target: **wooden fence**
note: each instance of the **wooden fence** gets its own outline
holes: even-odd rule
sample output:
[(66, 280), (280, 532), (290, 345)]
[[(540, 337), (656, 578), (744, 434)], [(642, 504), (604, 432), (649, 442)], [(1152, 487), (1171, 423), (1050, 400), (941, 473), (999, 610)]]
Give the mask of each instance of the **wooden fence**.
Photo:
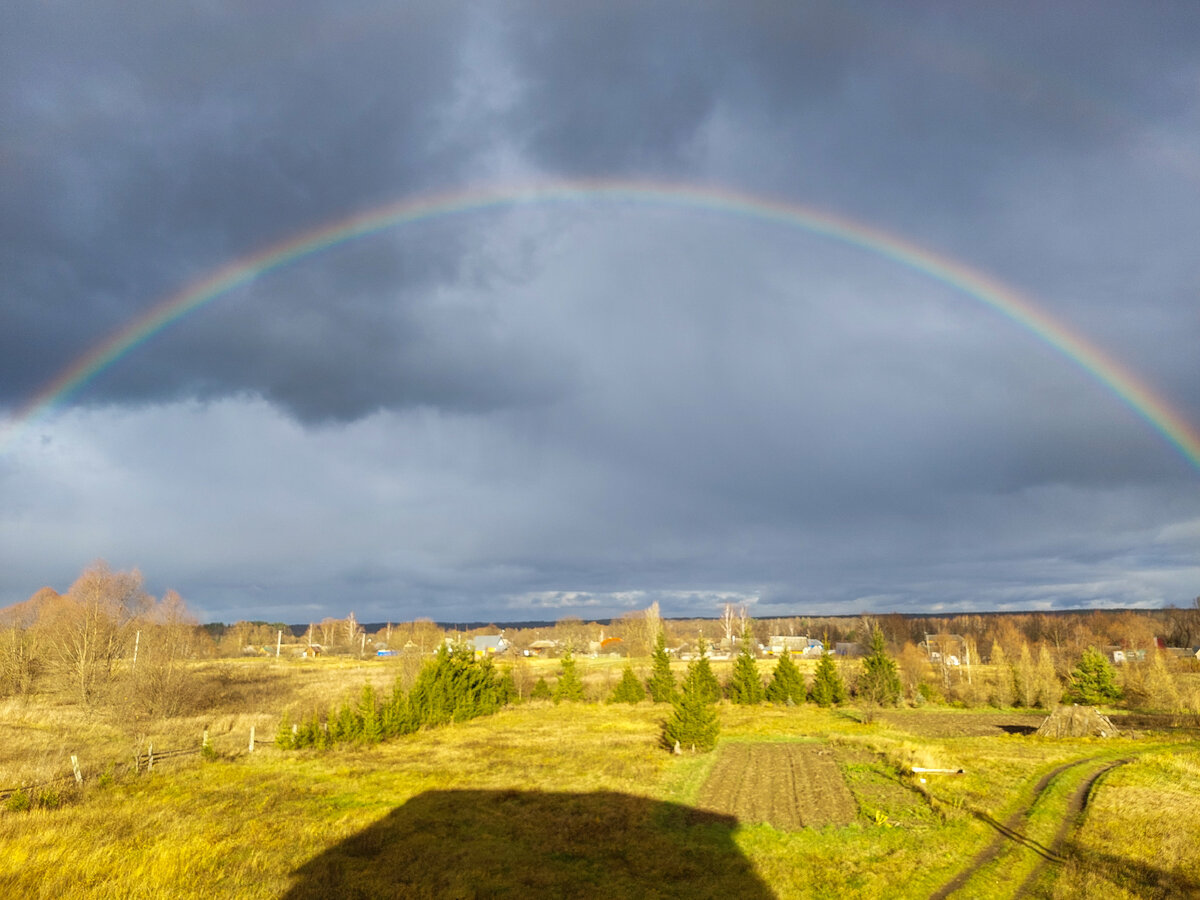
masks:
[[(131, 762), (110, 764), (104, 770), (104, 774), (114, 775), (131, 772), (135, 775), (149, 772), (162, 762), (200, 755), (210, 746), (206, 729), (198, 746), (166, 749), (156, 749), (152, 743), (147, 745), (146, 750), (134, 752)], [(32, 796), (58, 785), (82, 785), (87, 778), (100, 777), (95, 773), (88, 773), (81, 767), (77, 756), (71, 755), (72, 772), (63, 775), (33, 783), (0, 789), (0, 803), (20, 793)], [(246, 752), (253, 753), (256, 747), (275, 743), (256, 739), (255, 727), (251, 725)]]

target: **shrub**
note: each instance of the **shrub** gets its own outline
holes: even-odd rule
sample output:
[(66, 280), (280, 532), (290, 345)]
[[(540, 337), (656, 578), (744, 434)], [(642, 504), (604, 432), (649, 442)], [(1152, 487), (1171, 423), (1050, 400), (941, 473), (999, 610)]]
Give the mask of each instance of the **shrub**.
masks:
[(540, 676), (531, 691), (530, 700), (551, 700), (553, 695), (551, 689), (543, 676)]
[(5, 802), (5, 807), (8, 811), (15, 812), (19, 812), (26, 811), (32, 807), (32, 799), (26, 790), (18, 790), (9, 796)]
[(46, 788), (39, 792), (36, 799), (36, 805), (41, 808), (46, 809), (58, 809), (63, 803), (63, 796), (57, 791), (50, 788)]

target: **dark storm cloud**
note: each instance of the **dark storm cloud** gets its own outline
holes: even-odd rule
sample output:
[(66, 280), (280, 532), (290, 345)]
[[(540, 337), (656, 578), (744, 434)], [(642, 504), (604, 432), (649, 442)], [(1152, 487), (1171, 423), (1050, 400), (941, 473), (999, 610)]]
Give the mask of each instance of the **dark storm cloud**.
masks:
[[(442, 619), (610, 614), (660, 600), (669, 614), (710, 614), (728, 598), (768, 613), (1149, 603), (1194, 596), (1200, 521), (1193, 468), (1093, 376), (999, 312), (879, 253), (787, 227), (681, 210), (583, 203), (450, 215), (330, 247), (230, 291), (134, 349), (0, 460), (0, 567), (14, 601), (48, 580), (61, 588), (95, 555), (181, 590), (206, 616), (304, 619), (355, 610), (360, 620), (430, 614)], [(547, 177), (632, 178), (722, 184), (777, 200), (824, 207), (995, 275), (1101, 348), (1198, 421), (1200, 170), (1200, 24), (1191, 5), (1066, 4), (988, 9), (957, 4), (549, 4), (530, 0), (480, 7), (453, 4), (113, 5), (44, 4), (0, 10), (0, 318), (0, 403), (14, 408), (96, 341), (215, 268), (273, 243), (404, 196)]]
[[(457, 100), (462, 20), (453, 9), (371, 7), (293, 6), (242, 11), (215, 6), (192, 13), (155, 4), (107, 8), (41, 5), (8, 13), (4, 99), (5, 319), (0, 380), (9, 403), (28, 395), (46, 376), (161, 297), (217, 265), (287, 236), (408, 193), (458, 183), (475, 151), (447, 126), (447, 110)], [(459, 252), (453, 240), (398, 261), (408, 286), (439, 278)], [(213, 343), (200, 380), (230, 391), (273, 389), (229, 370), (220, 343)], [(197, 374), (160, 364), (153, 376), (168, 397)], [(271, 349), (270, 332), (261, 334), (260, 354), (306, 352), (304, 345)], [(333, 303), (321, 326), (330, 331), (338, 317)], [(396, 277), (386, 266), (380, 281)]]

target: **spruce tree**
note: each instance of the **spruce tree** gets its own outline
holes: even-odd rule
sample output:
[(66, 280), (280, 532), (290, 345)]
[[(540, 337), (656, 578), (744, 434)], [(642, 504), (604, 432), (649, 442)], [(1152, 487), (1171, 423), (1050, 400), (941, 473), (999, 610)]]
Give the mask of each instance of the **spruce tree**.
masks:
[(363, 688), (359, 703), (359, 717), (362, 723), (361, 730), (361, 737), (367, 743), (377, 743), (382, 739), (383, 735), (382, 723), (374, 690), (370, 684), (366, 684)]
[(798, 704), (804, 702), (806, 697), (806, 689), (803, 675), (791, 659), (789, 652), (785, 651), (777, 663), (765, 692), (765, 698), (772, 703), (789, 703)]
[(498, 682), (498, 694), (501, 706), (513, 705), (519, 703), (521, 698), (517, 688), (512, 666), (506, 666), (503, 670)]
[(674, 677), (670, 668), (670, 661), (666, 649), (664, 632), (659, 629), (652, 657), (653, 665), (651, 677), (647, 683), (647, 690), (653, 702), (658, 703), (669, 703), (674, 699), (677, 689)]
[(397, 678), (391, 693), (383, 705), (381, 720), (383, 735), (387, 738), (394, 737), (415, 731), (417, 726), (413, 719), (407, 698), (404, 692), (399, 678)]
[(1089, 705), (1098, 705), (1110, 702), (1119, 698), (1122, 693), (1116, 682), (1115, 670), (1102, 653), (1090, 646), (1084, 653), (1071, 675), (1067, 698), (1073, 702)]
[(888, 655), (883, 634), (877, 625), (872, 632), (870, 651), (863, 661), (863, 668), (858, 685), (858, 695), (865, 702), (882, 706), (895, 706), (901, 694), (901, 686), (895, 661)]
[(293, 724), (289, 713), (286, 709), (283, 714), (275, 736), (275, 745), (281, 749), (293, 749), (295, 746), (295, 737), (297, 732), (293, 733)]
[[(720, 684), (712, 670), (710, 662), (707, 656), (707, 645), (701, 635), (698, 640), (698, 658), (694, 660), (697, 678), (707, 702), (714, 703), (718, 702), (722, 696), (722, 692)], [(693, 666), (688, 666), (690, 671)]]
[(644, 688), (634, 673), (632, 667), (628, 665), (625, 668), (621, 679), (606, 702), (611, 703), (637, 703), (645, 699), (646, 693)]
[(811, 699), (820, 706), (825, 707), (846, 702), (847, 694), (845, 686), (832, 655), (824, 646), (818, 663), (811, 691)]
[(572, 653), (569, 648), (561, 659), (562, 671), (554, 690), (553, 697), (554, 702), (558, 703), (564, 700), (571, 701), (584, 701), (583, 685), (576, 670), (576, 664)]
[(358, 740), (362, 733), (362, 722), (357, 713), (356, 706), (348, 700), (341, 705), (338, 716), (339, 729), (342, 741), (351, 741)]
[(728, 700), (738, 704), (749, 705), (760, 703), (764, 698), (764, 690), (753, 652), (753, 641), (748, 627), (742, 636), (742, 645), (735, 662), (734, 669), (727, 687)]
[(719, 730), (719, 720), (717, 712), (708, 697), (708, 689), (701, 671), (701, 664), (707, 660), (703, 656), (692, 661), (688, 668), (681, 693), (673, 701), (673, 713), (663, 725), (662, 737), (663, 745), (668, 749), (673, 749), (678, 744), (681, 748), (696, 751), (707, 751), (715, 747)]
[(530, 700), (551, 700), (553, 695), (551, 689), (546, 681), (544, 676), (540, 676), (531, 691)]

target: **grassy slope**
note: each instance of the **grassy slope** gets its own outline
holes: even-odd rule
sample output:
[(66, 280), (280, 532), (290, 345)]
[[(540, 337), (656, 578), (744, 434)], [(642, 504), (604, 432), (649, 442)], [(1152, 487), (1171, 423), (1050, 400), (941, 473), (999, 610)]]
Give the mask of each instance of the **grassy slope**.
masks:
[[(1002, 819), (1031, 800), (1032, 784), (1059, 763), (1092, 756), (1134, 754), (1138, 760), (1105, 776), (1072, 847), (1094, 864), (1047, 871), (1039, 889), (1062, 897), (1150, 893), (1200, 881), (1200, 750), (1192, 743), (1154, 752), (1147, 741), (1053, 741), (1017, 736), (922, 737), (919, 710), (894, 722), (863, 725), (844, 714), (812, 708), (722, 708), (723, 740), (816, 740), (833, 742), (861, 813), (853, 826), (788, 832), (684, 814), (678, 805), (691, 806), (715, 757), (670, 757), (655, 747), (663, 707), (641, 706), (535, 705), (371, 748), (316, 754), (263, 749), (247, 757), (240, 728), (254, 715), (233, 709), (216, 743), (226, 759), (165, 765), (150, 776), (88, 787), (81, 801), (60, 809), (0, 814), (0, 895), (32, 897), (311, 896), (332, 878), (361, 877), (368, 893), (400, 890), (391, 878), (406, 878), (406, 894), (470, 896), (479, 889), (499, 896), (515, 886), (552, 893), (682, 895), (703, 884), (713, 896), (752, 896), (765, 885), (779, 897), (927, 897), (957, 874), (996, 834), (972, 810)], [(302, 704), (320, 687), (361, 680), (361, 668), (311, 670), (282, 698)], [(929, 780), (926, 798), (899, 771), (909, 765), (964, 767), (966, 775)], [(1054, 806), (1073, 784), (1065, 779), (1031, 815), (1030, 826), (1042, 840), (1054, 832)], [(442, 876), (404, 869), (406, 857), (443, 857)], [(1012, 887), (974, 879), (972, 896), (1008, 896)], [(1028, 850), (1009, 851), (1022, 877), (1037, 864)], [(113, 742), (112, 732), (93, 723), (97, 740)], [(180, 735), (197, 730), (198, 721), (179, 724)], [(562, 795), (587, 795), (581, 805)]]

